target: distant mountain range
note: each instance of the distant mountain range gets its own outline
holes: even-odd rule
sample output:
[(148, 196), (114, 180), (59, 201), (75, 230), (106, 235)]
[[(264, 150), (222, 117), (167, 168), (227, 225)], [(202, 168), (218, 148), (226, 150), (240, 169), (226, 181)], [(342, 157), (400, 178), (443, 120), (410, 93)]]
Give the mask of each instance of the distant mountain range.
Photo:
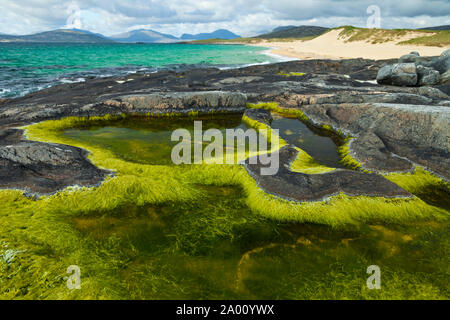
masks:
[(241, 38), (240, 36), (233, 33), (227, 30), (223, 29), (220, 29), (210, 33), (188, 34), (183, 34), (180, 39), (183, 40), (199, 40), (218, 39), (230, 40), (232, 39)]
[(58, 30), (43, 32), (31, 35), (18, 36), (10, 35), (0, 35), (0, 42), (40, 42), (59, 43), (63, 42), (80, 43), (108, 43), (113, 41), (99, 34), (95, 34), (91, 32), (82, 30), (72, 29), (60, 29)]
[(150, 43), (165, 43), (176, 42), (180, 40), (176, 37), (168, 34), (165, 34), (151, 30), (140, 29), (112, 36), (109, 38), (118, 42), (133, 43), (137, 42)]
[(313, 26), (284, 26), (275, 28), (272, 32), (254, 37), (257, 38), (265, 39), (280, 38), (301, 38), (313, 36), (318, 36), (324, 33), (329, 30), (328, 28)]
[(450, 25), (442, 25), (444, 26), (439, 26), (424, 28), (420, 28), (420, 30), (435, 30), (439, 31), (444, 30), (450, 30)]
[(172, 43), (182, 41), (198, 40), (217, 39), (230, 39), (239, 38), (241, 37), (225, 29), (220, 29), (210, 33), (190, 34), (183, 34), (181, 39), (169, 34), (161, 33), (153, 30), (139, 29), (107, 37), (98, 33), (93, 33), (89, 31), (76, 29), (58, 29), (58, 30), (42, 32), (37, 34), (20, 36), (0, 34), (0, 42), (40, 42), (61, 43), (65, 42), (74, 43), (110, 43), (114, 42), (129, 43)]

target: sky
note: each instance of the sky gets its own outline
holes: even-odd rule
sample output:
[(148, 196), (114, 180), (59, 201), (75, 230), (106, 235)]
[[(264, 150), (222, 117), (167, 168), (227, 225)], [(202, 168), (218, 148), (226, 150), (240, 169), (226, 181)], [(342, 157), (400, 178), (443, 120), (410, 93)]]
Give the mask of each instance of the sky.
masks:
[(381, 28), (416, 28), (450, 24), (450, 0), (242, 0), (19, 0), (0, 0), (0, 33), (9, 34), (29, 34), (62, 28), (76, 28), (101, 33), (108, 36), (140, 28), (150, 29), (179, 36), (184, 33), (212, 32), (217, 29), (227, 29), (242, 36), (252, 36), (263, 33), (279, 26), (292, 25), (312, 25), (328, 27), (347, 25), (366, 27), (368, 18), (372, 14), (367, 12), (368, 6), (375, 5), (379, 7)]

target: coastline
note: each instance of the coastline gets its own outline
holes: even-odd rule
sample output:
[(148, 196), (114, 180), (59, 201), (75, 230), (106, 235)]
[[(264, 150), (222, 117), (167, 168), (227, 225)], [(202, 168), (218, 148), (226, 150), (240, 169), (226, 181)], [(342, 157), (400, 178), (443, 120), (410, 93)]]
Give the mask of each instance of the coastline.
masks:
[(367, 41), (347, 41), (338, 35), (341, 30), (334, 30), (311, 40), (298, 40), (271, 42), (266, 40), (262, 40), (256, 43), (250, 43), (244, 44), (249, 46), (268, 47), (270, 54), (281, 56), (292, 59), (308, 60), (317, 59), (331, 59), (335, 60), (360, 58), (378, 60), (397, 58), (405, 54), (415, 51), (419, 52), (421, 56), (438, 56), (445, 50), (450, 48), (449, 46), (440, 47), (419, 45), (398, 45), (399, 42), (411, 39), (415, 35), (410, 35), (393, 40), (375, 44)]

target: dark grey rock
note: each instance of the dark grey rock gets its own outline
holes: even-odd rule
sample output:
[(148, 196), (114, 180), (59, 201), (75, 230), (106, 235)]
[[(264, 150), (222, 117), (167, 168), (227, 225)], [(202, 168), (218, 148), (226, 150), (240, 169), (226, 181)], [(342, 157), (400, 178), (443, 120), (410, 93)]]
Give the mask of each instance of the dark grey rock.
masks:
[(389, 65), (384, 67), (379, 70), (377, 77), (377, 82), (380, 84), (385, 84), (399, 86), (414, 86), (417, 84), (418, 78), (416, 70), (416, 67), (414, 63), (397, 63), (399, 64)]
[(120, 104), (125, 107), (131, 112), (141, 113), (156, 112), (154, 113), (163, 112), (162, 113), (175, 111), (180, 112), (188, 112), (191, 110), (207, 112), (212, 111), (218, 112), (222, 111), (227, 112), (244, 111), (246, 107), (247, 98), (244, 94), (237, 92), (206, 91), (208, 92), (173, 92), (145, 94), (135, 94), (127, 96), (121, 96), (113, 100), (104, 101), (105, 104)]
[(401, 56), (398, 61), (400, 63), (414, 63), (417, 65), (415, 66), (420, 65), (429, 66), (430, 62), (432, 61), (433, 57), (421, 57), (418, 52), (412, 52), (409, 54)]
[(450, 83), (450, 70), (447, 71), (441, 75), (440, 79), (440, 83), (444, 85), (449, 85)]
[(440, 73), (432, 68), (419, 65), (416, 68), (418, 76), (418, 85), (421, 86), (426, 86), (439, 84), (440, 80)]
[(22, 132), (21, 130), (9, 130), (9, 141), (3, 141), (0, 145), (0, 188), (6, 188), (23, 189), (30, 193), (48, 194), (72, 185), (87, 186), (93, 186), (98, 184), (110, 173), (106, 171), (98, 169), (86, 159), (87, 151), (74, 147), (57, 144), (51, 144), (32, 141), (22, 141), (18, 139)]
[(356, 139), (351, 144), (351, 149), (353, 153), (357, 155), (358, 159), (365, 169), (380, 171), (380, 164), (382, 163), (383, 169), (381, 171), (392, 172), (404, 172), (412, 170), (413, 164), (406, 160), (392, 155), (392, 154), (379, 136), (375, 133), (371, 131), (364, 132)]
[[(449, 99), (449, 96), (445, 93), (437, 88), (425, 86), (426, 87), (418, 87), (416, 92), (420, 95), (425, 96), (432, 99), (433, 100), (445, 100)], [(424, 104), (429, 104), (431, 105), (433, 103), (421, 103)], [(412, 104), (408, 102), (407, 104)]]
[(440, 56), (440, 58), (446, 58), (450, 56), (450, 49), (448, 49), (444, 51)]
[(447, 52), (450, 50), (447, 50), (438, 58), (432, 61), (430, 65), (433, 68), (438, 71), (439, 71), (440, 74), (444, 74), (446, 72), (450, 70), (450, 54)]
[(415, 63), (418, 59), (419, 56), (415, 54), (408, 54), (400, 57), (398, 62), (401, 63)]
[(392, 182), (377, 174), (369, 174), (361, 172), (341, 169), (322, 174), (314, 174), (312, 175), (289, 171), (290, 164), (298, 156), (298, 151), (292, 146), (286, 146), (279, 150), (280, 170), (274, 175), (260, 175), (261, 169), (266, 166), (260, 163), (258, 158), (257, 164), (252, 164), (250, 159), (246, 161), (245, 168), (263, 190), (269, 193), (288, 200), (301, 201), (317, 201), (342, 192), (348, 195), (355, 196), (361, 195), (393, 198), (394, 197), (411, 197), (412, 195)]
[(376, 79), (379, 84), (392, 84), (392, 73), (394, 66), (395, 65), (385, 65), (387, 66), (383, 66), (378, 72), (377, 77)]
[(247, 109), (243, 115), (251, 119), (267, 125), (270, 125), (272, 118), (271, 112), (269, 110), (261, 109)]

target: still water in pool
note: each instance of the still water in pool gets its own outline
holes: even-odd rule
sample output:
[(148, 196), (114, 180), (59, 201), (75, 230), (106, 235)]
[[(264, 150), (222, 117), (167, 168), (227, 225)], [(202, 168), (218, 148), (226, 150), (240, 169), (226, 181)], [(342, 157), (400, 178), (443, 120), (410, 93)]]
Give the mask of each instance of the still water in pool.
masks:
[[(393, 299), (450, 298), (449, 278), (450, 226), (448, 222), (421, 222), (402, 224), (357, 224), (338, 229), (312, 224), (273, 221), (253, 213), (246, 205), (246, 195), (240, 187), (198, 185), (199, 195), (195, 201), (174, 202), (157, 205), (127, 205), (110, 212), (85, 212), (82, 216), (71, 217), (70, 224), (89, 241), (97, 260), (93, 264), (84, 266), (84, 272), (104, 282), (104, 290), (112, 297), (135, 299)], [(127, 119), (103, 126), (68, 129), (64, 134), (74, 139), (106, 148), (127, 161), (159, 165), (171, 165), (170, 155), (174, 142), (170, 141), (172, 130), (179, 128), (193, 129), (193, 119), (153, 119), (149, 120)], [(307, 151), (319, 162), (331, 166), (338, 166), (336, 146), (330, 138), (316, 135), (298, 120), (275, 117), (272, 126), (279, 129), (283, 138)], [(241, 123), (240, 116), (232, 117), (202, 117), (204, 128), (247, 128)], [(366, 285), (367, 269), (371, 265), (377, 265), (381, 268), (382, 290), (369, 290)]]

